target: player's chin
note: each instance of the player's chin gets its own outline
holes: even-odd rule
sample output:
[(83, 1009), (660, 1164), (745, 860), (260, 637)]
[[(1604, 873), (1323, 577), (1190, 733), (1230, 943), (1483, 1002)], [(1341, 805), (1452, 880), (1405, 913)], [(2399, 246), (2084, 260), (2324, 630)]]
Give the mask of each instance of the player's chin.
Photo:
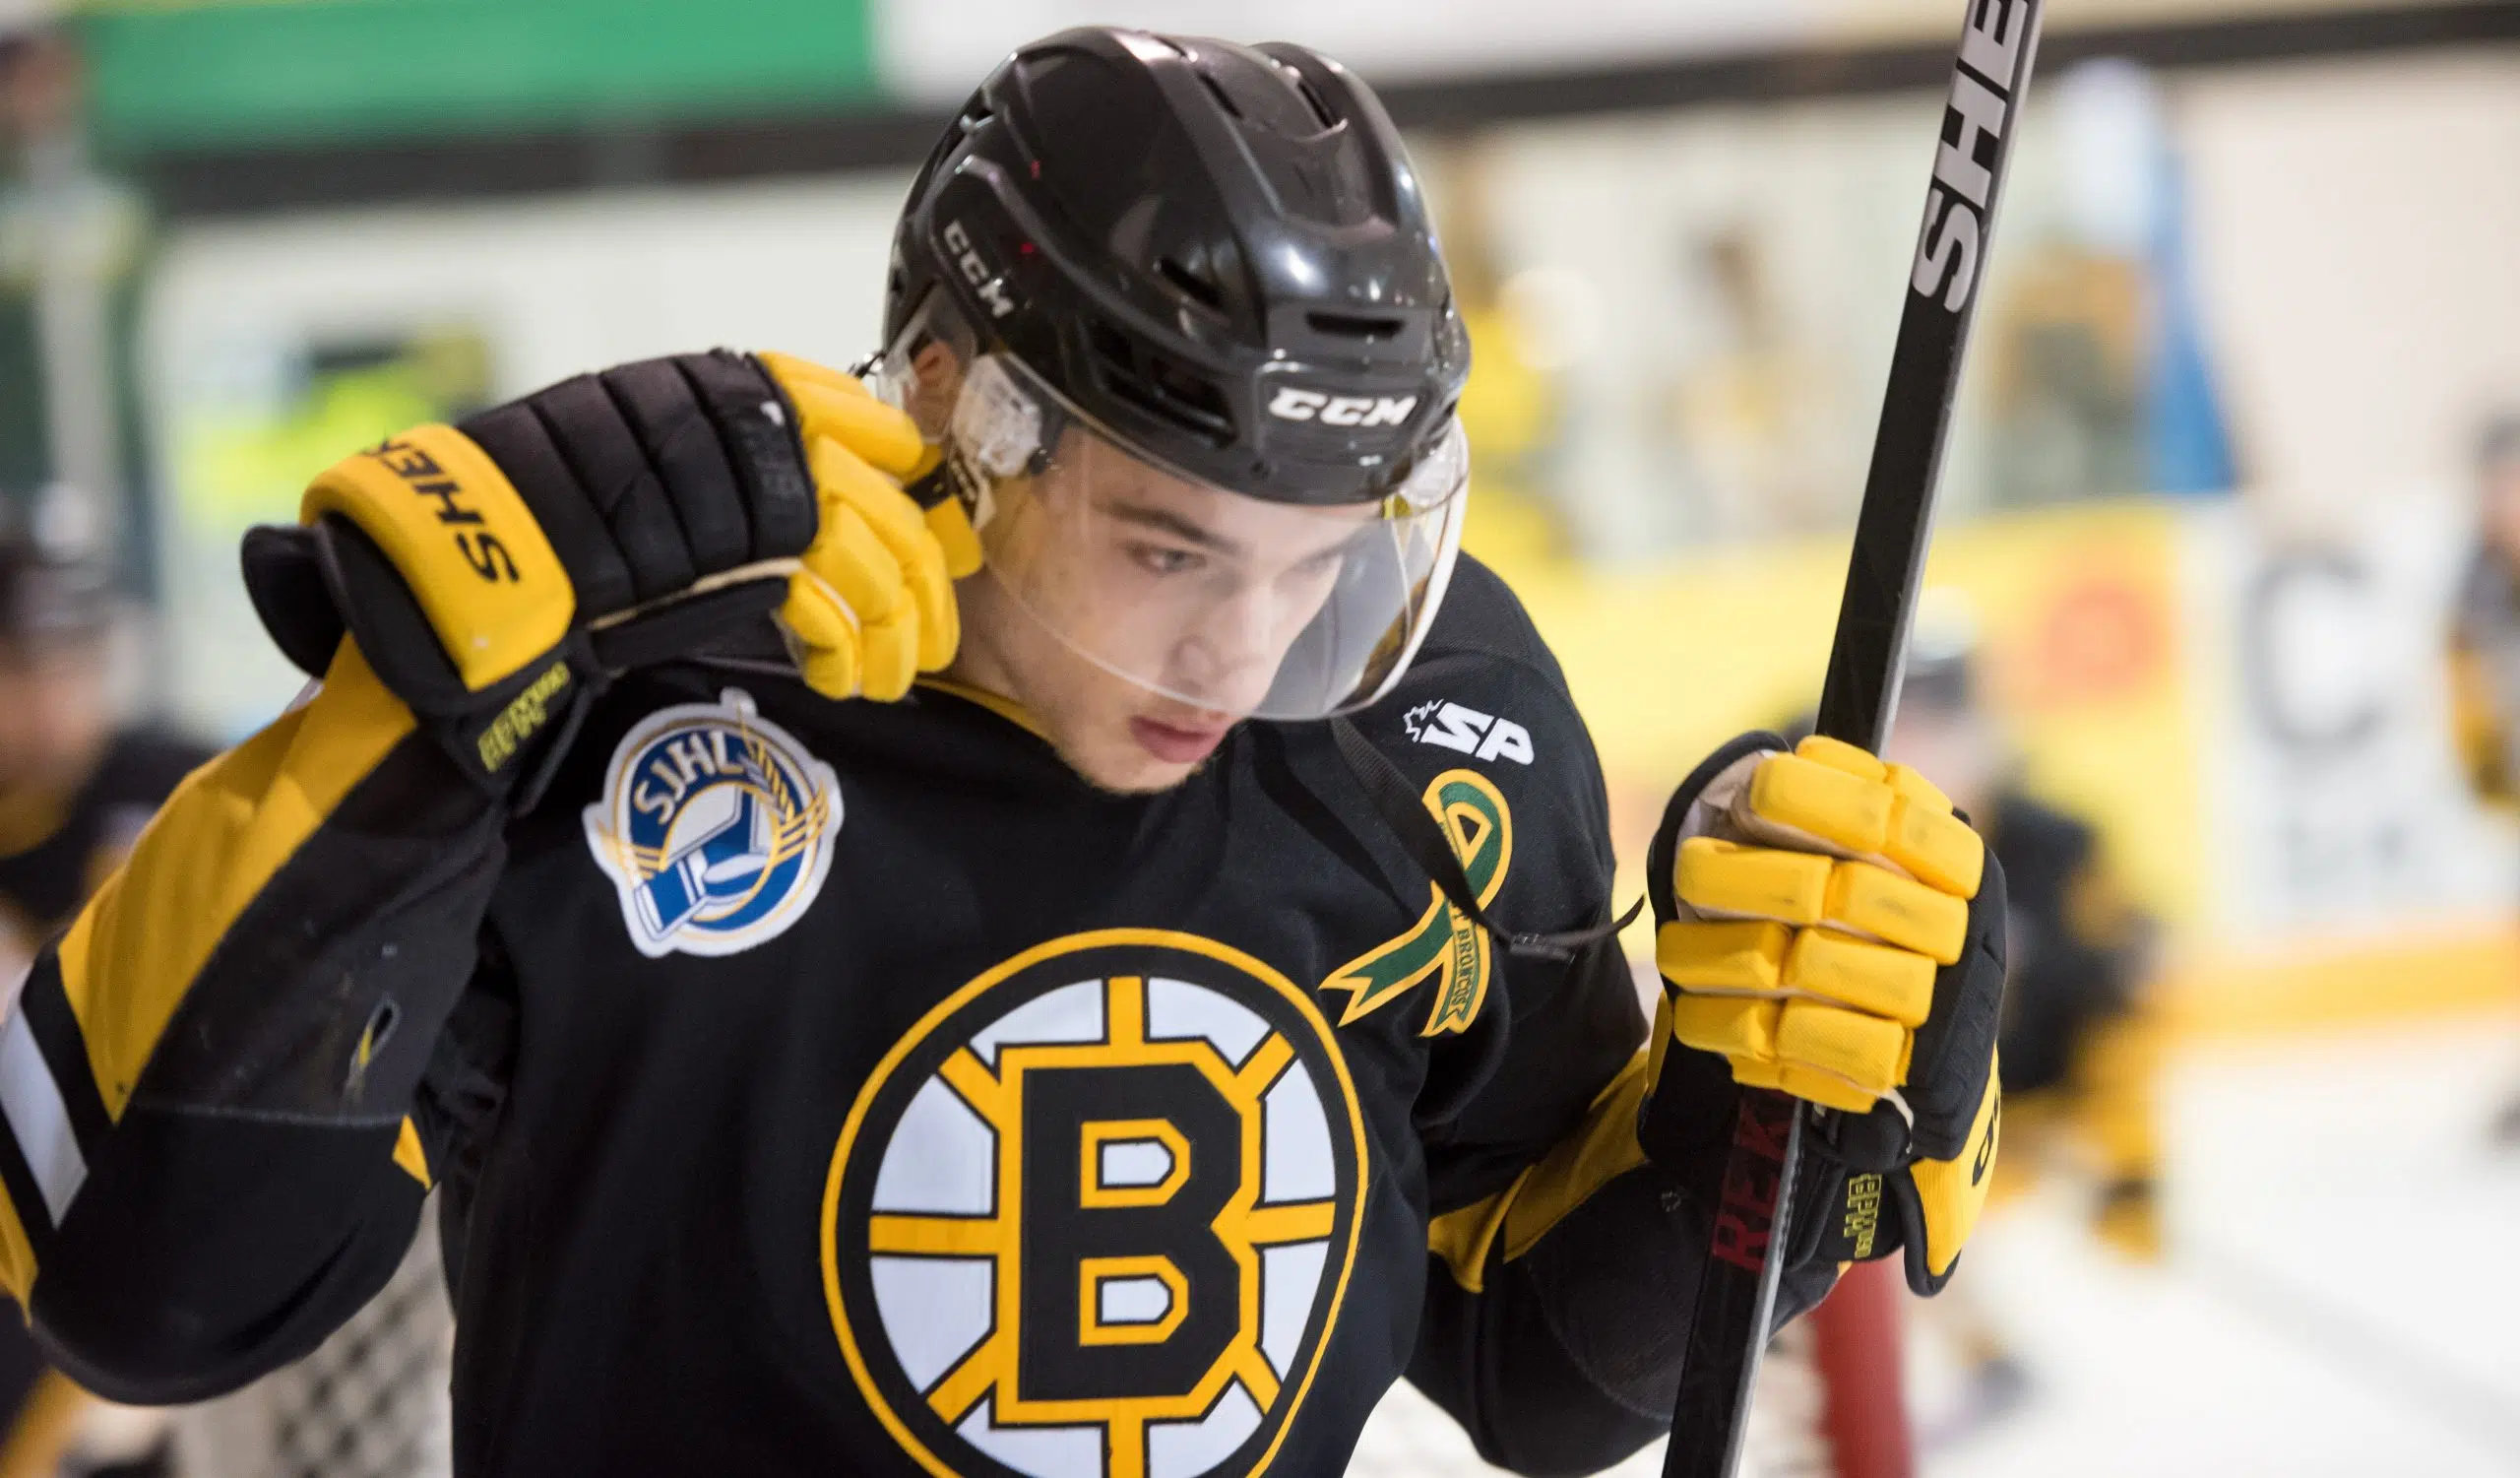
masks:
[(1186, 780), (1207, 763), (1231, 730), (1231, 721), (1217, 715), (1166, 710), (1160, 713), (1136, 712), (1120, 718), (1084, 742), (1068, 745), (1067, 756), (1071, 765), (1098, 788), (1119, 794), (1150, 794), (1171, 789)]

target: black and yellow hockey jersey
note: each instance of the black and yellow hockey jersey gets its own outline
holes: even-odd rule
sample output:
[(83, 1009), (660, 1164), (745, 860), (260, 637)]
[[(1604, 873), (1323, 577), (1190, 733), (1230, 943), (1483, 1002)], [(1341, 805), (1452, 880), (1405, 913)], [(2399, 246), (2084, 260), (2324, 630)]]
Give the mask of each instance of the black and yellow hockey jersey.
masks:
[(2077, 1056), (2101, 1029), (2136, 1011), (2151, 960), (2153, 929), (2106, 866), (2097, 832), (2085, 822), (2009, 786), (1998, 793), (1979, 824), (2007, 880), (2010, 957), (1999, 1048), (2004, 1087), (2008, 1097), (2061, 1088), (2073, 1076)]
[(187, 772), (209, 759), (209, 752), (181, 739), (142, 729), (115, 734), (78, 790), (66, 796), (15, 791), (0, 799), (0, 952), (22, 964), (46, 935), (67, 923), (99, 882), (118, 866), (146, 824)]
[[(56, 1358), (108, 1395), (179, 1401), (235, 1385), (307, 1350), (388, 1276), (436, 1184), (458, 1313), (458, 1472), (1148, 1478), (1338, 1472), (1377, 1398), (1404, 1372), (1460, 1418), (1490, 1457), (1530, 1472), (1589, 1472), (1645, 1443), (1668, 1421), (1698, 1257), (1689, 1175), (1646, 1164), (1633, 1133), (1644, 1027), (1628, 967), (1611, 944), (1559, 960), (1506, 954), (1445, 902), (1370, 809), (1323, 726), (1242, 725), (1202, 771), (1168, 794), (1121, 798), (1090, 789), (1000, 700), (939, 682), (897, 704), (830, 703), (762, 663), (693, 660), (627, 677), (598, 701), (540, 803), (519, 820), (492, 811), (346, 646), (322, 695), (194, 778), (30, 982), (0, 1077), (0, 1260)], [(1469, 561), (1406, 683), (1355, 724), (1422, 792), (1489, 913), (1514, 931), (1566, 931), (1608, 918), (1611, 867), (1603, 780), (1556, 666), (1502, 584)], [(1807, 1307), (1833, 1273), (1798, 1269), (1783, 1302)]]
[(2165, 1028), (2150, 998), (2155, 928), (2114, 877), (2093, 827), (2010, 786), (1999, 791), (1977, 821), (2007, 882), (2010, 962), (1999, 1038), (2006, 1142), (1993, 1194), (2004, 1199), (2026, 1192), (2067, 1147), (2099, 1184), (2092, 1210), (2098, 1231), (2121, 1251), (2143, 1257), (2157, 1256), (2164, 1237), (2156, 1193), (2161, 1160), (2160, 1089)]
[[(14, 983), (49, 934), (67, 923), (100, 880), (118, 867), (146, 823), (186, 773), (210, 756), (178, 739), (135, 730), (115, 734), (78, 788), (66, 795), (22, 786), (0, 796), (0, 973)], [(0, 1470), (15, 1470), (11, 1464), (49, 1467), (67, 1442), (77, 1395), (35, 1400), (43, 1369), (39, 1353), (21, 1324), (0, 1322)], [(6, 1060), (8, 1038), (0, 1035), (0, 1060)]]

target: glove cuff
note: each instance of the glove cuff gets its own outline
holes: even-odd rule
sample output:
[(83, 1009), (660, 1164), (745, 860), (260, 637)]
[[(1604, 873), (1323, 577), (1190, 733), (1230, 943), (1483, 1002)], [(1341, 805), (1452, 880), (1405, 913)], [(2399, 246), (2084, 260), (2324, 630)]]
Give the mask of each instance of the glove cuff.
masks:
[(258, 525), (247, 530), (240, 546), (241, 577), (257, 616), (283, 655), (308, 678), (322, 679), (347, 628), (326, 581), (316, 529), (295, 525)]
[(1821, 1261), (1839, 1264), (1875, 1260), (1901, 1253), (1907, 1283), (1920, 1296), (1933, 1296), (1948, 1282), (1958, 1259), (1936, 1276), (1928, 1266), (1922, 1208), (1915, 1183), (1907, 1171), (1851, 1171), (1815, 1149), (1806, 1149), (1807, 1193), (1797, 1193), (1790, 1266)]
[(562, 638), (572, 625), (578, 600), (567, 570), (523, 495), (484, 450), (454, 427), (432, 424), (413, 428), (372, 449), (345, 458), (312, 481), (301, 501), (301, 523), (351, 522), (382, 550), (435, 644), (468, 689), (484, 690), (515, 676)]
[(515, 674), (481, 688), (470, 688), (446, 654), (432, 625), (394, 564), (357, 524), (338, 514), (326, 514), (311, 528), (293, 531), (260, 530), (247, 546), (246, 567), (258, 613), (290, 660), (307, 668), (319, 641), (353, 639), (381, 683), (405, 703), (463, 774), (520, 814), (537, 800), (592, 701), (608, 682), (587, 632), (574, 632), (523, 663)]

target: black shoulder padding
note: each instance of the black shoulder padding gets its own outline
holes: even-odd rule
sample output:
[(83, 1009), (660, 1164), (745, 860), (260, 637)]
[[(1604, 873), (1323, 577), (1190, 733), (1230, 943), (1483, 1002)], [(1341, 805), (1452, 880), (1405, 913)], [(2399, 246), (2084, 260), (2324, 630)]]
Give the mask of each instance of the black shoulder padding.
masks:
[(1545, 673), (1562, 692), (1564, 685), (1562, 671), (1516, 595), (1500, 576), (1477, 559), (1465, 553), (1458, 558), (1442, 605), (1418, 660), (1459, 652), (1493, 655), (1532, 665)]

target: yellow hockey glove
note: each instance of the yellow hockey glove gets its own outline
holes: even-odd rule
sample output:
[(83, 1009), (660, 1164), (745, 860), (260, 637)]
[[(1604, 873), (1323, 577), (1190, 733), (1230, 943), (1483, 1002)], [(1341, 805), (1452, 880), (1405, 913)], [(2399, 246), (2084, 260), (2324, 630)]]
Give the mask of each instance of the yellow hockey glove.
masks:
[(901, 486), (933, 457), (910, 417), (878, 400), (851, 376), (789, 355), (760, 354), (797, 412), (821, 514), (816, 534), (792, 575), (780, 618), (798, 643), (804, 680), (826, 695), (896, 699), (906, 693), (917, 674), (947, 667), (959, 646), (959, 622), (953, 581), (979, 568), (979, 544), (960, 503), (949, 498), (923, 510)]
[(471, 777), (523, 805), (549, 768), (588, 701), (621, 671), (689, 654), (740, 624), (778, 616), (803, 680), (828, 696), (900, 697), (916, 672), (944, 667), (959, 641), (952, 578), (976, 566), (976, 546), (957, 506), (926, 512), (899, 484), (928, 455), (913, 423), (842, 374), (788, 356), (720, 352), (641, 361), (571, 379), (449, 424), (420, 426), (334, 465), (309, 485), (297, 529), (256, 529), (245, 542), (246, 582), (267, 627), (300, 669), (321, 675), (346, 629), (386, 686), (412, 709)]
[(1656, 950), (1663, 977), (1675, 989), (1670, 1029), (1682, 1044), (1726, 1056), (1738, 1082), (1788, 1091), (1828, 1108), (1862, 1114), (1906, 1082), (1916, 1030), (1930, 1013), (1936, 971), (1960, 959), (1984, 859), (1984, 845), (1932, 787), (1904, 767), (1887, 766), (1850, 745), (1814, 737), (1794, 752), (1746, 754), (1715, 778), (1698, 798), (1703, 829), (1680, 840), (1672, 877), (1679, 913), (1659, 926)]
[(2002, 980), (2004, 907), (2000, 870), (1946, 798), (1921, 776), (1839, 741), (1814, 737), (1790, 752), (1774, 736), (1750, 735), (1722, 748), (1675, 794), (1648, 866), (1658, 921), (1657, 960), (1666, 985), (1648, 1119), (1665, 1118), (1665, 1142), (1692, 1137), (1668, 1122), (1677, 1103), (1729, 1123), (1702, 1070), (1680, 1068), (1674, 1049), (1715, 1055), (1733, 1083), (1783, 1091), (1838, 1113), (1820, 1145), (1793, 1224), (1843, 1261), (1909, 1248), (1909, 1280), (1922, 1293), (1940, 1288), (1984, 1199), (1997, 1119), (1993, 1057)]

